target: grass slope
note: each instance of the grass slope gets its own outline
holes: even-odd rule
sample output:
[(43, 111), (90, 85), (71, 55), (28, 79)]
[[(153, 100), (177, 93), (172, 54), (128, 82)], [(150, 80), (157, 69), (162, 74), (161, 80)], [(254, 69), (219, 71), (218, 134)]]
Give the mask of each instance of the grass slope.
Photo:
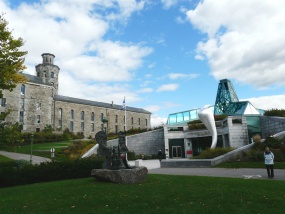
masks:
[(137, 184), (123, 185), (99, 182), (92, 178), (60, 181), (0, 189), (0, 207), (1, 213), (180, 213), (277, 213), (283, 213), (285, 208), (285, 185), (284, 181), (266, 180), (259, 180), (224, 178), (198, 177), (165, 175), (149, 175), (148, 182), (141, 184)]
[(7, 157), (0, 155), (0, 163), (6, 162), (10, 162), (13, 161), (13, 160)]

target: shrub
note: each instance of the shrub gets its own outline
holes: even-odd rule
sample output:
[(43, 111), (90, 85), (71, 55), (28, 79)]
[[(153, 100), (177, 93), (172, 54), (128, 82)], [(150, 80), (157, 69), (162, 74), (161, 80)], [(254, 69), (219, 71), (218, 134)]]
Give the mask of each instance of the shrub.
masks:
[(264, 115), (267, 116), (274, 116), (285, 117), (285, 109), (273, 109), (265, 111)]
[(76, 141), (70, 144), (69, 144), (67, 148), (63, 148), (61, 149), (62, 153), (66, 154), (70, 159), (75, 159), (79, 158), (84, 154), (91, 148), (96, 144), (96, 141), (88, 140), (83, 140), (85, 141), (80, 140), (78, 141)]
[(210, 159), (220, 156), (229, 152), (235, 149), (231, 148), (224, 148), (218, 147), (214, 149), (210, 148), (208, 148), (200, 153), (199, 156), (196, 156), (195, 159)]
[(136, 160), (137, 159), (136, 154), (134, 151), (129, 151), (127, 154), (128, 161), (129, 160)]
[(28, 164), (20, 165), (16, 162), (0, 163), (0, 187), (4, 187), (20, 185), (42, 182), (70, 179), (90, 177), (92, 169), (98, 169), (102, 168), (102, 163), (105, 161), (101, 158), (85, 158), (83, 159), (71, 160), (67, 161), (57, 162), (46, 162), (39, 165), (34, 165)]
[(277, 149), (275, 148), (280, 148), (281, 144), (281, 140), (278, 139), (273, 137), (267, 137), (264, 143), (265, 147), (273, 148)]

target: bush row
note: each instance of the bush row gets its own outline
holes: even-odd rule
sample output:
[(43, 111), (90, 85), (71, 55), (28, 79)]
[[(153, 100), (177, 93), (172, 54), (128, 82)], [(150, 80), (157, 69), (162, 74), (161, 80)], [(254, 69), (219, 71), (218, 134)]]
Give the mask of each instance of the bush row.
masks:
[(264, 115), (267, 116), (274, 116), (285, 117), (285, 109), (273, 109), (265, 111)]
[(82, 159), (72, 160), (67, 161), (55, 162), (50, 162), (42, 163), (39, 165), (32, 165), (26, 161), (16, 161), (4, 163), (0, 163), (0, 187), (5, 187), (21, 185), (42, 182), (54, 181), (59, 180), (72, 179), (90, 177), (92, 169), (98, 169), (102, 168), (102, 164), (104, 160), (101, 158), (86, 158)]
[(235, 149), (231, 148), (224, 148), (218, 147), (213, 149), (211, 148), (207, 148), (207, 149), (202, 151), (199, 155), (194, 158), (196, 159), (210, 159), (220, 156), (229, 152)]

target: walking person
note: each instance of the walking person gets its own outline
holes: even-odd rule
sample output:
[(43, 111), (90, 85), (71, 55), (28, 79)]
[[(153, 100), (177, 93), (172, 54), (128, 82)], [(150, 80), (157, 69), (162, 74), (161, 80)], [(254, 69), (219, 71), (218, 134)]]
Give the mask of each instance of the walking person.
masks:
[(158, 152), (158, 157), (161, 162), (162, 159), (162, 151), (160, 149)]
[(267, 170), (268, 178), (269, 178), (273, 179), (274, 177), (274, 154), (270, 151), (269, 147), (266, 147), (265, 150), (264, 155), (266, 168)]

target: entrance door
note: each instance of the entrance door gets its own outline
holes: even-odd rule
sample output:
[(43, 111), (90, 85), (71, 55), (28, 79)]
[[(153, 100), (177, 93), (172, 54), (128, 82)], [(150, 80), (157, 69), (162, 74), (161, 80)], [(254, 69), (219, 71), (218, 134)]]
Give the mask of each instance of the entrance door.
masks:
[(173, 146), (172, 149), (172, 157), (175, 158), (182, 158), (182, 150), (181, 146)]

